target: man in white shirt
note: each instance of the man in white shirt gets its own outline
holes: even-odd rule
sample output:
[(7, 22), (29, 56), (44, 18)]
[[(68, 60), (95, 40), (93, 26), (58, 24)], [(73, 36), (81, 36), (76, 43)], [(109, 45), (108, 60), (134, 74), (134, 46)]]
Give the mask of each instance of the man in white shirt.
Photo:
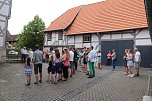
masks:
[(25, 46), (21, 51), (21, 59), (24, 64), (26, 61), (26, 59), (27, 51)]
[(137, 73), (136, 76), (139, 76), (139, 70), (141, 59), (141, 54), (138, 50), (138, 48), (135, 48), (134, 51), (135, 52), (134, 56), (134, 60), (135, 64), (136, 72)]
[(89, 77), (88, 78), (96, 77), (95, 76), (95, 71), (94, 64), (96, 61), (96, 51), (95, 51), (93, 46), (91, 46), (91, 50), (88, 55), (89, 67)]
[(74, 75), (74, 67), (73, 63), (74, 59), (74, 52), (72, 50), (74, 49), (71, 47), (69, 47), (70, 60), (70, 73), (69, 74), (71, 78), (73, 73)]

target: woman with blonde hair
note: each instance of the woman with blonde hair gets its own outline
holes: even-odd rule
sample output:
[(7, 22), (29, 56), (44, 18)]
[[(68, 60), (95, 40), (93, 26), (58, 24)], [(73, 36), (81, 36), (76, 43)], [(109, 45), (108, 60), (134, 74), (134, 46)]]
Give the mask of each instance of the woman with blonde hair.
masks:
[(68, 71), (70, 64), (70, 56), (69, 52), (67, 48), (64, 48), (64, 53), (62, 57), (62, 61), (64, 66), (63, 67), (63, 71), (64, 81), (67, 81), (68, 79)]
[(126, 75), (128, 75), (128, 71), (127, 62), (127, 57), (128, 49), (125, 49), (125, 53), (123, 58), (124, 62), (124, 69), (125, 67), (124, 71)]
[(130, 49), (128, 49), (127, 58), (127, 65), (129, 74), (128, 77), (134, 77), (133, 70), (132, 72), (133, 64), (133, 57), (132, 50)]

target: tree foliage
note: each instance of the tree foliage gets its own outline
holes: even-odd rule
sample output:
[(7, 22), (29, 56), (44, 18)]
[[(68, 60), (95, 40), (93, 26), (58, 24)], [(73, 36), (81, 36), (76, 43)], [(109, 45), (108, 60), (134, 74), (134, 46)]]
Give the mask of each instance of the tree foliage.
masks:
[(27, 47), (29, 50), (29, 48), (34, 49), (35, 45), (39, 44), (38, 45), (42, 48), (44, 43), (44, 34), (45, 24), (39, 16), (37, 16), (39, 15), (35, 16), (33, 21), (29, 22), (28, 24), (24, 26), (23, 30), (19, 36), (18, 38), (16, 47), (20, 49), (24, 47)]

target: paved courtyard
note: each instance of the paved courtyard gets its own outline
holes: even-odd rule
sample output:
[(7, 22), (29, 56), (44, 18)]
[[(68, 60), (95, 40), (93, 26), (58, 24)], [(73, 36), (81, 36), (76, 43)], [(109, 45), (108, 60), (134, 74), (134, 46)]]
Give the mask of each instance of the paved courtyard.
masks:
[(47, 78), (47, 64), (43, 64), (43, 80), (42, 84), (36, 85), (33, 84), (35, 80), (34, 74), (32, 77), (32, 83), (30, 86), (25, 86), (24, 65), (22, 64), (17, 64), (14, 63), (10, 64), (6, 64), (0, 65), (0, 101), (142, 101), (143, 96), (147, 94), (148, 88), (149, 75), (152, 74), (152, 70), (143, 68), (141, 70), (141, 76), (139, 77), (129, 78), (125, 75), (123, 73), (123, 68), (118, 66), (116, 71), (111, 71), (110, 67), (103, 67), (103, 70), (100, 70), (96, 69), (96, 77), (92, 79), (87, 78), (87, 76), (82, 72), (80, 67), (78, 72), (76, 72), (76, 75), (70, 78), (67, 82), (63, 81), (60, 81), (58, 85), (57, 83), (56, 85), (45, 82)]

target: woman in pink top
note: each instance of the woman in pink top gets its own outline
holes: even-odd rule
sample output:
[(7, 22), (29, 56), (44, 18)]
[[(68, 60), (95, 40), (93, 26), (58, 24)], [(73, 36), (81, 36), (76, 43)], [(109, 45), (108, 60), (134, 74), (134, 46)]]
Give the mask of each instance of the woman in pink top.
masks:
[(67, 81), (68, 77), (68, 69), (70, 65), (69, 56), (70, 56), (69, 53), (68, 49), (66, 47), (64, 50), (64, 53), (62, 57), (62, 61), (64, 66), (63, 67), (63, 71), (64, 81)]
[(112, 55), (110, 51), (109, 51), (107, 55), (107, 64), (105, 65), (110, 66), (111, 62)]

